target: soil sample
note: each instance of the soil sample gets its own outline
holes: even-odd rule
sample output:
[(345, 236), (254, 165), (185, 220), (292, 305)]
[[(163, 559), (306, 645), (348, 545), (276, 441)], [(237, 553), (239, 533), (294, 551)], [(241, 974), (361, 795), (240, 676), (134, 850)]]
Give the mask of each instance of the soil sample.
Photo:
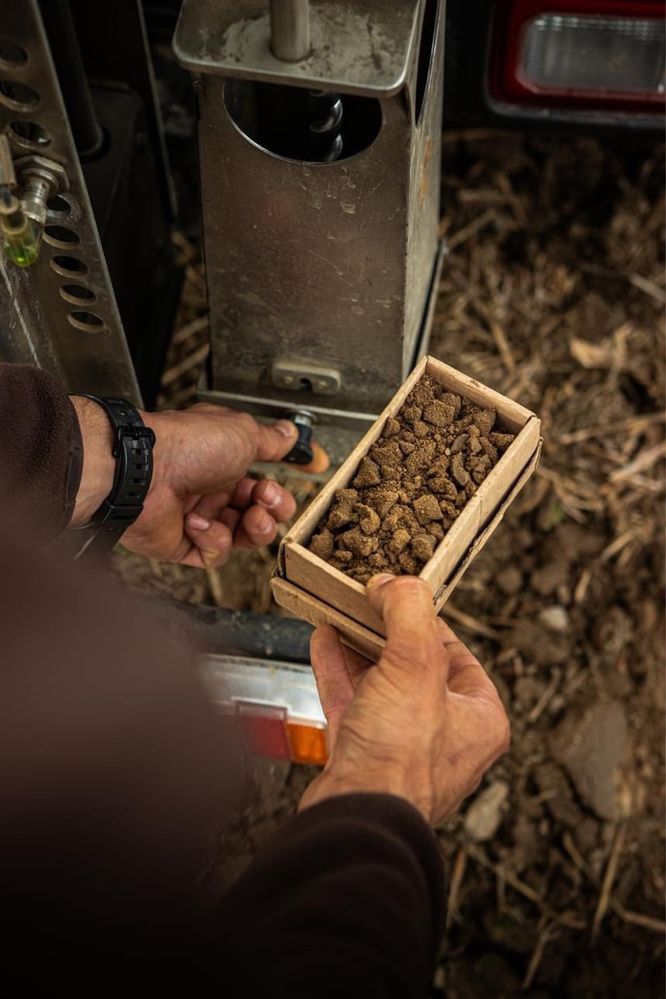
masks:
[(334, 502), (310, 541), (309, 550), (363, 585), (377, 572), (417, 575), (451, 527), (454, 521), (515, 437), (497, 427), (495, 410), (483, 409), (423, 375), (394, 418), (388, 419), (380, 438), (361, 460), (350, 488), (336, 490)]

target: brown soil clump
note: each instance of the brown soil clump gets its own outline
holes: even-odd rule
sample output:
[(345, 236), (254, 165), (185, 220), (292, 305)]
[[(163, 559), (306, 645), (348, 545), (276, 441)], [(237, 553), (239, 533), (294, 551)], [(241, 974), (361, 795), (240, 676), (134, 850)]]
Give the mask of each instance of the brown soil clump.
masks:
[(471, 497), (515, 437), (496, 430), (496, 414), (446, 390), (425, 374), (409, 395), (398, 413), (387, 421), (381, 436), (361, 460), (351, 488), (337, 490), (334, 503), (319, 525), (309, 545), (310, 551), (363, 584), (379, 571), (389, 571), (397, 575), (419, 573)]

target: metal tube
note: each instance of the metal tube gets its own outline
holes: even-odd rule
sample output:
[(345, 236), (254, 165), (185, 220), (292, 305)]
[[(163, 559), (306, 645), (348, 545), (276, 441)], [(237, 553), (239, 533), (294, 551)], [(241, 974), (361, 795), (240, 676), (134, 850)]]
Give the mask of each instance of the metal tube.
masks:
[(297, 62), (306, 58), (310, 52), (310, 37), (309, 0), (270, 0), (271, 49), (276, 58), (289, 62)]

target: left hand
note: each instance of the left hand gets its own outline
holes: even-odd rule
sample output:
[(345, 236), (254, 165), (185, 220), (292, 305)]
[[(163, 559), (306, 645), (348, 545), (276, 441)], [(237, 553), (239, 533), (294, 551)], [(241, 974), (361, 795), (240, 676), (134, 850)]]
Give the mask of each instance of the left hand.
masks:
[[(219, 567), (226, 562), (233, 548), (252, 548), (270, 544), (276, 536), (278, 523), (291, 519), (297, 506), (291, 494), (273, 480), (256, 481), (246, 475), (254, 461), (279, 461), (291, 450), (298, 436), (297, 427), (285, 419), (271, 426), (259, 424), (248, 414), (200, 403), (187, 410), (140, 414), (155, 435), (153, 476), (142, 514), (121, 538), (123, 546), (146, 557), (200, 567)], [(83, 474), (70, 527), (86, 523), (111, 490), (115, 461), (111, 454), (111, 428), (106, 414), (91, 400), (75, 396), (71, 400), (77, 412), (83, 438), (84, 453)]]

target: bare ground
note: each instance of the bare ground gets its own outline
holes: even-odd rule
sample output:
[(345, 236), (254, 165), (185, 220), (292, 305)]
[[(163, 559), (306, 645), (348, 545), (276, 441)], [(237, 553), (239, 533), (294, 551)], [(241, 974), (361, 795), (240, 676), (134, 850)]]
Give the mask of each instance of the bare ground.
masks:
[[(431, 994), (449, 996), (663, 996), (664, 914), (664, 627), (663, 614), (664, 390), (663, 151), (660, 147), (489, 134), (474, 141), (451, 139), (444, 146), (443, 229), (449, 239), (431, 352), (536, 410), (543, 420), (544, 448), (540, 470), (461, 583), (448, 610), (448, 619), (492, 674), (514, 725), (512, 749), (487, 777), (473, 801), (438, 831), (449, 880), (448, 932)], [(118, 555), (116, 569), (130, 583), (190, 600), (267, 611), (274, 551), (238, 556), (222, 573), (204, 573)], [(258, 765), (256, 800), (223, 838), (221, 875), (227, 882), (241, 871), (261, 844), (291, 813), (310, 775), (308, 768)], [(164, 403), (187, 405), (206, 354), (203, 285), (197, 250), (183, 240), (179, 246), (190, 267), (164, 388)], [(298, 499), (305, 502), (314, 487), (301, 481)]]

